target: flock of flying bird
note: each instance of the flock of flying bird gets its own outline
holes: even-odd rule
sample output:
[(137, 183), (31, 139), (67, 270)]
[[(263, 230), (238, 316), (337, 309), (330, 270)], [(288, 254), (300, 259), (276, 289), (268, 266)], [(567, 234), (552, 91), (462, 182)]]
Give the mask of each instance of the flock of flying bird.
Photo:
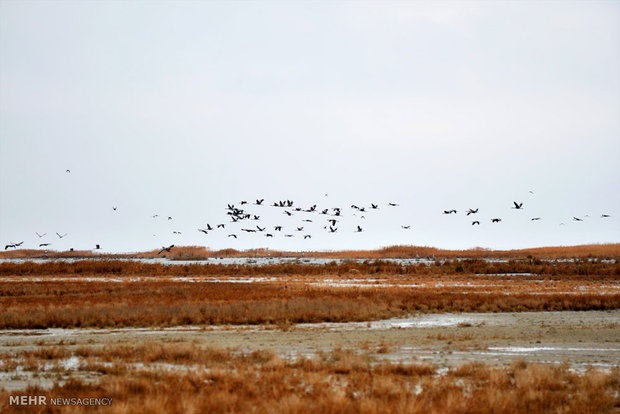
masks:
[[(297, 206), (293, 201), (288, 199), (276, 201), (269, 205), (265, 204), (265, 198), (256, 200), (251, 205), (261, 207), (271, 207), (281, 209), (284, 216), (289, 217), (300, 215), (301, 219), (285, 231), (282, 224), (270, 226), (266, 224), (262, 225), (261, 215), (247, 210), (249, 203), (245, 200), (240, 201), (238, 206), (234, 204), (228, 204), (226, 208), (226, 214), (229, 218), (229, 226), (235, 223), (239, 226), (238, 231), (228, 232), (227, 237), (237, 239), (241, 233), (253, 234), (261, 234), (271, 239), (277, 234), (282, 234), (286, 238), (292, 238), (297, 234), (305, 240), (312, 237), (308, 228), (308, 223), (322, 222), (322, 229), (328, 233), (343, 232), (341, 219), (345, 216), (343, 207), (318, 208), (316, 203), (306, 208)], [(365, 214), (380, 209), (379, 204), (370, 203), (370, 206), (358, 206), (353, 204), (349, 207), (355, 211), (354, 216), (365, 220)], [(225, 231), (227, 223), (221, 223), (214, 226), (207, 224), (202, 228), (197, 228), (197, 231), (207, 235), (211, 232), (218, 231)], [(512, 210), (524, 210), (523, 202), (513, 201)], [(5, 250), (19, 248), (24, 242), (15, 243), (5, 244)], [(479, 208), (470, 208), (465, 213), (467, 217), (478, 214)], [(169, 252), (176, 245), (165, 246), (157, 253)], [(447, 215), (458, 214), (456, 209), (444, 210), (442, 214)], [(352, 231), (358, 233), (365, 231), (360, 225), (356, 224)], [(39, 248), (50, 246), (50, 242), (37, 243)], [(390, 208), (399, 207), (397, 203), (389, 202), (386, 207)], [(481, 225), (480, 220), (475, 219), (471, 221), (472, 226)], [(490, 222), (498, 223), (503, 220), (498, 217), (493, 217)], [(411, 230), (411, 225), (401, 225), (402, 230)], [(56, 232), (57, 238), (62, 239), (68, 235)], [(542, 217), (532, 217), (530, 221), (539, 221)], [(47, 235), (35, 232), (39, 239)], [(610, 214), (602, 214), (600, 218), (609, 218)], [(160, 214), (153, 214), (152, 219), (160, 218)], [(176, 235), (181, 235), (180, 231), (175, 230), (171, 232)], [(578, 217), (573, 217), (573, 221), (584, 221)], [(97, 243), (93, 249), (97, 250), (102, 247)], [(167, 221), (173, 221), (172, 216), (167, 216)], [(118, 212), (117, 206), (112, 206), (113, 211)], [(65, 171), (70, 174), (70, 169)]]

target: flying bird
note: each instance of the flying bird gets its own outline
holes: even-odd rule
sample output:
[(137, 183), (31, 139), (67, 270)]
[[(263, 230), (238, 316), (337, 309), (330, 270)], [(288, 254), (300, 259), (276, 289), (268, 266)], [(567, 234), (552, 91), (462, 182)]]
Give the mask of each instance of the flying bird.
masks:
[(611, 217), (611, 216), (607, 214), (603, 214), (602, 213), (601, 218), (607, 218)]
[(158, 255), (162, 253), (163, 251), (170, 252), (171, 250), (174, 246), (174, 244), (171, 245), (167, 247), (162, 247), (162, 248), (158, 253)]
[(57, 232), (56, 231), (57, 236), (62, 239), (63, 237), (67, 236), (67, 233), (66, 233), (62, 235)]
[(502, 221), (500, 218), (495, 218), (491, 219), (492, 223), (498, 223)]
[(358, 224), (356, 232), (362, 232), (363, 230)]
[(225, 224), (219, 224), (218, 223), (217, 228), (225, 228)]
[(208, 234), (208, 231), (205, 229), (200, 229), (199, 227), (198, 231), (205, 233), (203, 234)]
[(117, 206), (114, 206), (112, 207), (114, 211), (117, 211)]
[(260, 199), (259, 201), (258, 198), (254, 204), (257, 205), (262, 205), (262, 204), (264, 200), (265, 199)]
[(40, 234), (37, 232), (35, 232), (39, 238), (40, 238), (46, 235), (47, 233)]
[(401, 225), (401, 228), (404, 229), (410, 229), (411, 226), (410, 225), (406, 225), (405, 227), (405, 225)]
[(444, 214), (448, 215), (449, 214), (457, 213), (457, 210), (451, 209), (453, 210), (444, 210), (443, 213)]
[(98, 244), (97, 243), (95, 249), (100, 249), (100, 245)]
[(391, 202), (387, 204), (390, 206), (399, 206), (399, 204), (393, 203), (392, 204)]
[(274, 230), (279, 231), (283, 230), (282, 229), (282, 226), (276, 226), (275, 225)]
[(519, 203), (518, 203), (515, 201), (513, 201), (514, 207), (511, 208), (516, 209), (522, 209), (523, 205), (523, 202)]
[(51, 245), (51, 243), (43, 243), (39, 244), (39, 247), (42, 247)]
[(66, 173), (70, 173), (72, 172), (68, 169), (66, 169)]
[(312, 238), (311, 237), (311, 235), (304, 235), (304, 239)]
[(541, 217), (535, 217), (530, 219), (532, 220), (530, 221), (537, 221), (541, 219)]
[(237, 239), (237, 235), (235, 234), (229, 234), (228, 237), (235, 237), (233, 238)]
[(475, 210), (470, 208), (466, 214), (466, 215), (475, 214), (477, 213), (479, 209), (477, 207)]
[(480, 222), (476, 220), (477, 221), (473, 221), (472, 224), (473, 225), (480, 225)]
[(583, 221), (583, 219), (577, 217), (573, 217), (573, 221)]

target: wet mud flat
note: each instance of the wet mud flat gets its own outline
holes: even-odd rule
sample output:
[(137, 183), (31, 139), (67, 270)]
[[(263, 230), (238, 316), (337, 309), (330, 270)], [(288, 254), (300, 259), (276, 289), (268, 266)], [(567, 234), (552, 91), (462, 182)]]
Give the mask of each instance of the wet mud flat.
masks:
[[(309, 358), (338, 349), (348, 350), (369, 355), (377, 362), (388, 360), (397, 363), (429, 363), (440, 372), (469, 363), (478, 362), (497, 367), (508, 366), (518, 361), (547, 364), (566, 364), (581, 373), (590, 367), (607, 371), (620, 367), (620, 310), (612, 311), (430, 314), (367, 322), (265, 325), (186, 326), (163, 328), (78, 329), (19, 329), (0, 332), (0, 377), (0, 389), (11, 390), (22, 389), (33, 383), (42, 386), (51, 386), (55, 380), (65, 381), (74, 377), (88, 382), (102, 375), (79, 368), (86, 364), (75, 352), (81, 348), (102, 349), (112, 346), (124, 346), (133, 347), (151, 343), (187, 344), (207, 348), (225, 349), (238, 353), (269, 351), (286, 360)], [(17, 362), (7, 362), (21, 353), (51, 348), (64, 350), (65, 356), (47, 367), (43, 364), (33, 373)], [(172, 364), (169, 369), (188, 369)]]

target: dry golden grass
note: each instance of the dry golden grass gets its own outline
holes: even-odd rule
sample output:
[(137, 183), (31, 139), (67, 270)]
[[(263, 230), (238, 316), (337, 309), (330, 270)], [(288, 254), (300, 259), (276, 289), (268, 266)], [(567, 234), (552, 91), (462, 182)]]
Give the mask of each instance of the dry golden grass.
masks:
[[(176, 259), (196, 259), (218, 257), (305, 257), (343, 259), (367, 259), (428, 257), (443, 258), (495, 258), (516, 259), (530, 256), (543, 259), (572, 258), (576, 257), (581, 258), (594, 257), (620, 259), (620, 243), (613, 244), (597, 244), (570, 246), (557, 246), (510, 250), (495, 250), (480, 248), (461, 250), (448, 250), (423, 246), (393, 246), (375, 250), (295, 252), (264, 249), (253, 249), (242, 251), (233, 249), (211, 250), (202, 246), (180, 246), (173, 248), (170, 253), (158, 255), (159, 250), (144, 252), (113, 254), (102, 254), (90, 251), (58, 251), (50, 250), (45, 253), (50, 258), (70, 257), (77, 258), (99, 257), (108, 258), (141, 258), (164, 257)], [(0, 258), (33, 258), (43, 256), (44, 250), (28, 249), (22, 249), (0, 252)]]
[(477, 312), (579, 310), (607, 310), (620, 308), (620, 295), (617, 291), (603, 292), (615, 280), (602, 276), (575, 276), (566, 280), (542, 280), (546, 283), (536, 283), (524, 278), (498, 279), (492, 276), (459, 275), (454, 277), (441, 275), (403, 277), (399, 275), (391, 275), (382, 282), (397, 281), (401, 285), (389, 287), (362, 287), (310, 286), (305, 277), (284, 278), (268, 283), (191, 283), (167, 278), (147, 279), (136, 282), (122, 279), (118, 282), (86, 281), (74, 278), (62, 281), (26, 278), (11, 282), (0, 282), (0, 328), (158, 326), (228, 324), (275, 324), (286, 330), (294, 323), (364, 321), (422, 312)]
[[(186, 344), (167, 345), (148, 343), (134, 346), (114, 346), (98, 349), (82, 347), (74, 354), (80, 358), (80, 368), (64, 383), (56, 383), (51, 390), (34, 385), (23, 391), (0, 391), (0, 413), (25, 412), (23, 408), (9, 405), (9, 395), (43, 395), (52, 398), (96, 397), (113, 399), (111, 407), (41, 407), (41, 412), (172, 413), (222, 413), (237, 412), (260, 413), (478, 413), (485, 412), (518, 413), (599, 413), (612, 412), (620, 406), (620, 371), (603, 372), (592, 370), (579, 374), (571, 371), (567, 365), (530, 365), (520, 361), (507, 368), (493, 368), (477, 363), (454, 368), (440, 376), (432, 365), (380, 362), (374, 361), (371, 355), (338, 348), (311, 359), (284, 360), (268, 350), (244, 354)], [(33, 359), (32, 368), (49, 356), (63, 358), (66, 354), (52, 350), (45, 353), (14, 356), (17, 360)], [(80, 379), (82, 374), (95, 373), (100, 375), (98, 380), (87, 382)], [(34, 407), (25, 407), (28, 412)]]

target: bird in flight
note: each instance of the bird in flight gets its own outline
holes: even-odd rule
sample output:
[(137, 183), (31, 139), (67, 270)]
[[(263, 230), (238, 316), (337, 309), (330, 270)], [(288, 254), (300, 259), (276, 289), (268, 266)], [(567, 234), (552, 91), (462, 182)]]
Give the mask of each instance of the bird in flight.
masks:
[(362, 232), (363, 230), (358, 224), (356, 232)]
[(514, 207), (511, 208), (516, 209), (522, 209), (523, 205), (523, 202), (519, 203), (518, 203), (515, 201), (513, 201)]
[(199, 227), (198, 231), (205, 233), (203, 234), (208, 234), (208, 231), (205, 229), (200, 229)]
[(98, 244), (97, 243), (95, 249), (100, 249), (100, 245)]
[(530, 219), (532, 220), (530, 221), (537, 221), (541, 219), (541, 217), (535, 217)]
[(404, 229), (410, 229), (411, 226), (410, 225), (406, 225), (405, 227), (405, 225), (401, 225), (401, 228)]
[(229, 234), (228, 237), (235, 237), (233, 238), (237, 239), (237, 235), (235, 234)]
[(254, 204), (257, 205), (262, 205), (262, 204), (264, 201), (264, 199), (260, 199), (259, 201), (258, 198)]
[(66, 169), (66, 173), (70, 173), (72, 172), (68, 169)]
[(56, 231), (57, 236), (62, 239), (63, 237), (67, 236), (67, 233), (66, 233), (62, 235), (57, 232)]
[(583, 221), (583, 219), (577, 217), (573, 217), (573, 221)]
[(47, 233), (40, 234), (37, 232), (35, 232), (39, 238), (40, 238), (46, 235)]
[(607, 218), (612, 217), (608, 214), (603, 214), (602, 213), (601, 218)]
[(42, 247), (51, 245), (51, 243), (43, 243), (39, 244), (39, 247)]
[(473, 225), (480, 225), (480, 222), (476, 220), (477, 221), (473, 221), (472, 224)]
[(453, 209), (451, 210), (445, 210), (444, 209), (443, 214), (456, 214), (457, 212), (458, 211)]
[(395, 203), (391, 203), (391, 202), (387, 204), (390, 206), (399, 206), (399, 205)]
[(477, 207), (475, 210), (470, 208), (466, 214), (466, 215), (475, 214), (477, 213), (479, 209)]
[(170, 252), (171, 250), (174, 246), (174, 244), (171, 245), (167, 247), (162, 247), (162, 248), (158, 253), (158, 255), (162, 253), (163, 251)]
[(304, 235), (304, 239), (312, 238), (311, 237), (311, 235)]
[(114, 206), (112, 207), (114, 211), (117, 211), (117, 206)]
[(494, 218), (490, 220), (494, 223), (498, 223), (502, 221), (500, 218)]

